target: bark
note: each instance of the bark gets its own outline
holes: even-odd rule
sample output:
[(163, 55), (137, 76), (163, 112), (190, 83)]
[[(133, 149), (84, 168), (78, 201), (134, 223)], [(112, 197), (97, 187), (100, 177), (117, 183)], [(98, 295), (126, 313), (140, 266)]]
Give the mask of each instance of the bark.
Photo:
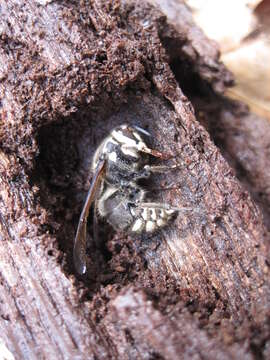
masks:
[[(240, 139), (232, 136), (228, 130), (237, 115), (238, 104), (233, 108), (222, 97), (222, 90), (232, 82), (232, 77), (218, 60), (218, 49), (196, 28), (186, 7), (178, 2), (181, 26), (148, 3), (141, 2), (95, 1), (28, 2), (20, 0), (10, 0), (1, 2), (1, 46), (0, 59), (1, 123), (0, 127), (1, 147), (0, 160), (1, 178), (0, 219), (1, 229), (0, 268), (1, 284), (0, 318), (1, 337), (16, 359), (139, 359), (216, 359), (265, 358), (269, 357), (269, 242), (260, 207), (254, 202), (257, 192), (246, 186), (254, 181), (265, 197), (263, 208), (265, 212), (268, 197), (265, 170), (268, 147), (262, 144), (262, 136), (256, 136), (256, 145), (262, 159), (259, 167), (251, 151), (250, 172), (243, 178), (228, 164), (204, 127), (196, 120), (191, 100), (199, 118), (210, 131), (217, 143), (224, 130), (228, 137), (221, 145), (224, 155), (230, 153), (231, 165), (251, 146)], [(92, 240), (92, 226), (89, 220), (88, 272), (86, 276), (76, 277), (72, 262), (72, 246), (78, 219), (90, 180), (89, 165), (95, 148), (112, 127), (125, 122), (147, 128), (153, 136), (149, 141), (149, 146), (173, 154), (168, 164), (180, 164), (177, 169), (151, 179), (147, 186), (154, 200), (195, 209), (190, 213), (183, 212), (167, 228), (153, 236), (130, 237), (122, 233), (116, 233), (104, 222), (100, 222), (102, 249), (96, 248)], [(230, 108), (230, 121), (226, 122), (225, 115), (216, 118), (210, 114), (224, 114)], [(257, 168), (258, 179), (252, 175)]]

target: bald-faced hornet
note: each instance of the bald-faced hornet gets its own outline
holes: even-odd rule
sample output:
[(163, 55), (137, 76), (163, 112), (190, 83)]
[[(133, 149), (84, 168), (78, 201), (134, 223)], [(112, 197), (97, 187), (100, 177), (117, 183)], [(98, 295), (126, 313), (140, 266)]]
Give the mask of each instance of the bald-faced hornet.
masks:
[(86, 240), (87, 220), (91, 204), (94, 202), (94, 208), (102, 218), (105, 218), (112, 225), (115, 230), (121, 230), (128, 233), (141, 233), (143, 232), (152, 233), (165, 226), (176, 212), (182, 210), (191, 210), (186, 208), (175, 208), (168, 204), (150, 202), (146, 201), (146, 192), (143, 187), (138, 184), (138, 180), (143, 179), (147, 179), (153, 172), (162, 172), (172, 167), (162, 166), (151, 166), (147, 164), (148, 154), (154, 157), (165, 159), (166, 155), (155, 150), (150, 149), (142, 139), (142, 135), (151, 136), (148, 132), (136, 126), (122, 125), (113, 129), (107, 137), (102, 142), (97, 149), (94, 155), (91, 168), (93, 175), (91, 184), (80, 218), (75, 238), (73, 255), (75, 267), (79, 274), (84, 274), (86, 271)]

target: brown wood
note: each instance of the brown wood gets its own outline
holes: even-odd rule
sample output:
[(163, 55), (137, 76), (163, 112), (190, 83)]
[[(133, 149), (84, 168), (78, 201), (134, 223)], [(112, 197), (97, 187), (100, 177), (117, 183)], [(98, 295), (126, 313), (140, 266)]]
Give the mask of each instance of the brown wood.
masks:
[[(255, 204), (257, 193), (247, 183), (264, 184), (268, 180), (262, 164), (267, 164), (267, 135), (255, 138), (262, 156), (257, 179), (252, 173), (258, 166), (251, 152), (251, 169), (245, 178), (236, 172), (243, 184), (236, 178), (234, 169), (226, 162), (205, 128), (196, 121), (191, 99), (198, 117), (218, 143), (222, 129), (229, 129), (223, 115), (216, 123), (214, 114), (230, 109), (231, 122), (239, 118), (240, 104), (229, 105), (222, 97), (222, 90), (232, 82), (232, 77), (218, 60), (218, 50), (195, 26), (188, 10), (181, 2), (172, 2), (179, 12), (179, 23), (165, 18), (162, 12), (142, 2), (98, 1), (65, 2), (6, 0), (0, 4), (1, 51), (0, 55), (1, 93), (0, 212), (1, 217), (0, 282), (0, 337), (16, 359), (255, 359), (266, 359), (270, 356), (269, 329), (269, 240), (260, 208), (262, 203)], [(175, 156), (166, 163), (180, 165), (178, 169), (152, 178), (148, 185), (152, 199), (195, 209), (192, 213), (182, 213), (163, 231), (151, 237), (144, 236), (133, 238), (113, 231), (105, 222), (99, 225), (103, 243), (100, 249), (96, 248), (91, 236), (93, 224), (88, 225), (87, 276), (76, 277), (72, 261), (72, 247), (79, 216), (89, 185), (89, 165), (95, 148), (112, 127), (125, 122), (135, 124), (147, 129), (154, 137), (148, 141), (152, 148)], [(226, 143), (220, 144), (224, 155), (230, 154), (231, 164), (237, 169), (235, 159), (240, 159), (250, 146), (226, 131)], [(264, 195), (263, 211), (267, 214), (268, 196)], [(268, 195), (266, 183), (259, 191)]]

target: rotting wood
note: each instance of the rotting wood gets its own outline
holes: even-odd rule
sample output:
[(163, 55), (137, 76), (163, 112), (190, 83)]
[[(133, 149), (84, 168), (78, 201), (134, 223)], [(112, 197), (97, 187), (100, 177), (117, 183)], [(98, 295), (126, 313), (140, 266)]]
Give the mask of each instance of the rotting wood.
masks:
[[(17, 359), (58, 358), (167, 358), (204, 358), (211, 347), (216, 347), (211, 358), (267, 358), (269, 350), (267, 317), (269, 313), (269, 265), (262, 216), (225, 161), (205, 130), (196, 120), (190, 103), (178, 86), (166, 60), (171, 58), (163, 48), (171, 25), (166, 23), (163, 14), (139, 1), (125, 3), (105, 1), (52, 2), (44, 6), (38, 2), (12, 1), (1, 2), (1, 142), (1, 233), (2, 241), (0, 261), (1, 287), (1, 337)], [(182, 166), (177, 171), (153, 180), (152, 187), (173, 187), (177, 189), (154, 193), (171, 203), (199, 209), (191, 215), (183, 214), (165, 231), (151, 238), (132, 238), (113, 233), (105, 224), (103, 255), (91, 241), (91, 223), (89, 229), (88, 275), (80, 282), (75, 278), (71, 257), (72, 243), (80, 210), (89, 181), (89, 163), (95, 147), (111, 127), (125, 121), (146, 127), (155, 135), (151, 145), (177, 155), (171, 161), (181, 162)], [(204, 56), (186, 58), (179, 47), (179, 65), (187, 63), (203, 83), (207, 82), (216, 91), (226, 85), (230, 76), (214, 56), (215, 67), (203, 66)], [(187, 55), (194, 45), (183, 31), (180, 35)], [(126, 300), (132, 308), (129, 316), (121, 306)], [(185, 9), (181, 15), (188, 16), (187, 27), (196, 29)], [(198, 40), (212, 46), (201, 34)], [(157, 321), (164, 323), (164, 327), (155, 326)]]
[[(168, 18), (163, 35), (167, 42), (166, 48), (169, 53), (169, 61), (180, 84), (183, 91), (187, 95), (195, 110), (197, 118), (207, 129), (213, 139), (232, 168), (234, 168), (237, 176), (263, 211), (265, 222), (269, 232), (270, 221), (269, 172), (264, 170), (269, 168), (270, 125), (268, 121), (249, 112), (244, 104), (227, 99), (222, 96), (225, 86), (232, 86), (233, 80), (228, 72), (219, 63), (219, 51), (216, 43), (208, 40), (200, 29), (194, 27), (192, 18), (185, 4), (179, 0), (165, 1), (151, 0), (152, 4), (157, 4)], [(192, 71), (183, 71), (186, 67), (183, 63), (183, 57), (190, 63), (194, 63)], [(178, 46), (183, 33), (188, 35), (184, 47)], [(184, 19), (176, 14), (183, 12), (188, 15)], [(210, 84), (210, 89), (206, 88), (205, 83)], [(199, 61), (195, 62), (196, 54)], [(214, 88), (214, 92), (208, 91)]]

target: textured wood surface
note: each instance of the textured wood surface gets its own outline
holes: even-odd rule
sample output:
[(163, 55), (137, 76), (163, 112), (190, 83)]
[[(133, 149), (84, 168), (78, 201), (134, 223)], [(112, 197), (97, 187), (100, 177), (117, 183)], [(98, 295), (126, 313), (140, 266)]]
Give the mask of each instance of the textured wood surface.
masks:
[[(1, 234), (0, 261), (0, 336), (16, 359), (205, 359), (266, 359), (269, 355), (269, 240), (260, 209), (247, 190), (250, 177), (244, 179), (244, 186), (235, 176), (235, 171), (224, 159), (205, 128), (196, 120), (191, 99), (199, 119), (210, 131), (215, 140), (219, 138), (224, 121), (215, 125), (211, 104), (217, 112), (227, 106), (221, 95), (224, 88), (232, 82), (232, 77), (219, 62), (217, 48), (196, 27), (187, 8), (180, 2), (171, 2), (178, 9), (181, 22), (177, 23), (150, 5), (141, 2), (95, 1), (28, 2), (20, 0), (1, 1), (0, 13), (0, 75), (1, 113), (0, 194)], [(124, 234), (116, 233), (105, 223), (99, 224), (103, 247), (98, 250), (92, 240), (92, 224), (89, 220), (88, 274), (77, 278), (72, 263), (72, 244), (80, 212), (90, 181), (89, 165), (95, 148), (112, 127), (123, 122), (134, 123), (148, 130), (153, 136), (148, 142), (152, 147), (174, 154), (167, 164), (179, 164), (178, 169), (153, 178), (147, 186), (152, 199), (195, 209), (190, 213), (182, 212), (168, 228), (152, 237), (143, 236), (132, 238)], [(230, 151), (230, 159), (241, 158), (241, 143), (234, 138), (233, 147), (222, 146), (223, 155)], [(260, 165), (259, 178), (264, 179), (263, 165)], [(267, 193), (267, 185), (259, 191)], [(266, 199), (263, 208), (265, 215), (267, 203)], [(230, 116), (237, 118), (237, 110)]]

